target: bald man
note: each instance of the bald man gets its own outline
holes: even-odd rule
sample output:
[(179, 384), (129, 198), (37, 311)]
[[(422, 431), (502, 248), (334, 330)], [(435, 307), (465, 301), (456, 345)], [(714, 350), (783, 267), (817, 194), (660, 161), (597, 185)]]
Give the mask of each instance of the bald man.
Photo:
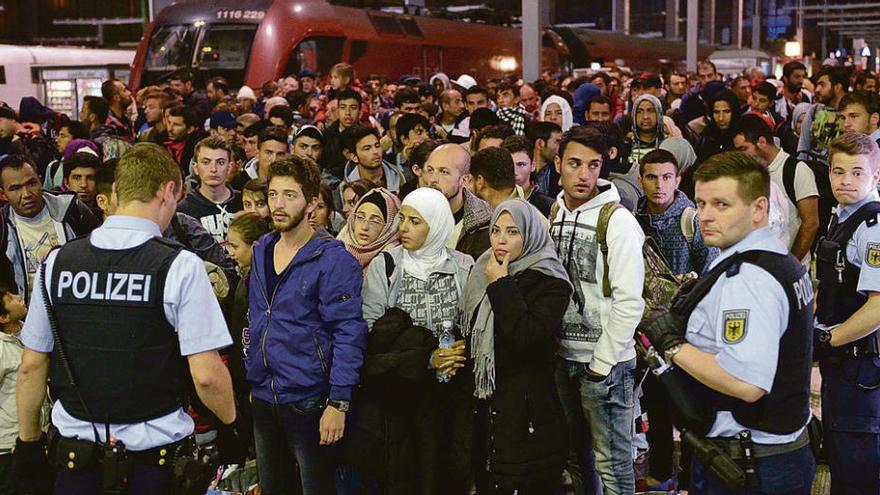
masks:
[(441, 93), (440, 98), (440, 103), (441, 113), (440, 124), (447, 133), (452, 131), (458, 121), (464, 110), (464, 105), (461, 93), (455, 89), (450, 89)]
[(539, 110), (541, 103), (540, 97), (531, 84), (525, 83), (519, 89), (520, 102), (528, 114), (533, 118), (535, 118), (536, 112)]
[(455, 229), (446, 246), (470, 255), (476, 259), (489, 247), (488, 229), (492, 214), (492, 208), (484, 201), (475, 196), (465, 186), (472, 178), (470, 172), (470, 156), (465, 148), (457, 144), (445, 144), (436, 148), (429, 156), (423, 170), (423, 179), (430, 187), (442, 192), (449, 202), (455, 221)]

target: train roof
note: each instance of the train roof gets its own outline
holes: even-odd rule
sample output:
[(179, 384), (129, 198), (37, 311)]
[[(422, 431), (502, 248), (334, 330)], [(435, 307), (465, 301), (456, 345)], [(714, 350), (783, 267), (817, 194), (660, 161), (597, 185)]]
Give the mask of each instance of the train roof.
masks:
[(35, 67), (44, 66), (93, 66), (98, 65), (102, 66), (119, 64), (130, 65), (134, 58), (135, 50), (102, 49), (85, 47), (55, 46), (39, 46), (5, 45), (0, 44), (0, 60), (7, 64), (24, 63)]

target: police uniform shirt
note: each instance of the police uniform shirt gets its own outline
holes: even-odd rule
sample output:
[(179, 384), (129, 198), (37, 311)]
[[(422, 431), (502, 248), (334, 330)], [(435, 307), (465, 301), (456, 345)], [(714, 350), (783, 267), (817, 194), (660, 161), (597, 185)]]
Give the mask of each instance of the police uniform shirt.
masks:
[[(857, 290), (866, 296), (868, 292), (880, 292), (880, 224), (870, 227), (864, 221), (855, 231), (847, 244), (846, 251), (847, 261), (860, 269)], [(880, 194), (876, 191), (872, 191), (866, 198), (854, 204), (843, 207), (837, 207), (838, 223), (842, 223), (862, 206), (867, 203), (874, 201), (880, 201)], [(817, 327), (826, 329), (828, 325), (822, 325), (817, 322)]]
[[(173, 261), (168, 271), (163, 295), (164, 313), (169, 322), (177, 331), (181, 354), (185, 356), (223, 348), (233, 344), (229, 332), (201, 260), (194, 254), (184, 250)], [(194, 423), (190, 416), (182, 409), (159, 418), (140, 423), (110, 425), (110, 434), (124, 443), (129, 450), (140, 451), (176, 442), (193, 433)], [(90, 241), (94, 247), (113, 250), (129, 249), (140, 245), (154, 237), (161, 237), (159, 225), (147, 219), (125, 216), (112, 216), (92, 233)], [(35, 289), (27, 318), (21, 333), (24, 346), (37, 352), (52, 353), (54, 342), (41, 291)], [(52, 412), (52, 422), (64, 437), (94, 440), (94, 431), (91, 423), (78, 420), (67, 413), (61, 403), (57, 401)], [(51, 279), (52, 267), (59, 251), (54, 251), (46, 258), (47, 290), (52, 294)], [(106, 428), (103, 424), (96, 424), (100, 442), (104, 440)], [(35, 287), (39, 287), (39, 272), (35, 278)]]
[[(703, 351), (715, 355), (719, 366), (734, 377), (759, 388), (768, 393), (772, 388), (778, 360), (780, 340), (788, 325), (789, 311), (788, 299), (782, 286), (766, 271), (750, 263), (742, 263), (738, 274), (732, 277), (722, 274), (708, 293), (696, 307), (688, 320), (686, 338), (688, 342)], [(782, 254), (789, 253), (788, 248), (765, 226), (753, 231), (737, 243), (723, 251), (711, 264), (710, 269), (736, 253), (752, 250), (761, 250)], [(741, 430), (750, 429), (737, 422), (729, 411), (719, 411), (707, 437), (736, 437)], [(804, 428), (789, 435), (777, 435), (751, 429), (754, 443), (773, 444), (788, 443), (795, 440)]]

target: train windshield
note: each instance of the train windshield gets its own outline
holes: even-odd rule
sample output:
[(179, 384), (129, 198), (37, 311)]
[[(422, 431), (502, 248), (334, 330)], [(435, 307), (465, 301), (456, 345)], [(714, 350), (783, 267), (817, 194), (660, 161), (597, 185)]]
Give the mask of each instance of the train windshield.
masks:
[(243, 85), (249, 55), (257, 27), (256, 25), (237, 25), (211, 24), (201, 27), (186, 25), (157, 26), (153, 33), (148, 47), (142, 84), (151, 84), (162, 80), (179, 68), (193, 68), (205, 79), (216, 76), (224, 76), (232, 87)]
[(209, 25), (203, 38), (197, 55), (196, 66), (203, 74), (206, 80), (211, 77), (224, 76), (232, 87), (239, 87), (244, 83), (245, 71), (257, 28), (257, 25)]
[(323, 74), (328, 74), (331, 67), (342, 59), (342, 53), (345, 39), (341, 37), (310, 37), (300, 42), (292, 52), (285, 68), (285, 74), (296, 74), (302, 69), (308, 68)]

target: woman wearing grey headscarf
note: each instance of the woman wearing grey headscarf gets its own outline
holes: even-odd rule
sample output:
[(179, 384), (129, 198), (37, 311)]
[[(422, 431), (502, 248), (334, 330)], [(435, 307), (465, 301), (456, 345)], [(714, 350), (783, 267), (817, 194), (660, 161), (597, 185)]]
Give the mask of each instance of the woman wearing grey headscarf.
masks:
[(490, 226), (491, 248), (478, 259), (468, 279), (462, 298), (464, 336), (469, 342), (474, 378), (474, 395), (477, 399), (474, 460), (478, 493), (496, 493), (545, 494), (554, 492), (567, 457), (567, 433), (563, 413), (554, 381), (554, 366), (557, 346), (556, 337), (572, 291), (572, 287), (538, 210), (519, 199), (504, 201), (495, 211)]

